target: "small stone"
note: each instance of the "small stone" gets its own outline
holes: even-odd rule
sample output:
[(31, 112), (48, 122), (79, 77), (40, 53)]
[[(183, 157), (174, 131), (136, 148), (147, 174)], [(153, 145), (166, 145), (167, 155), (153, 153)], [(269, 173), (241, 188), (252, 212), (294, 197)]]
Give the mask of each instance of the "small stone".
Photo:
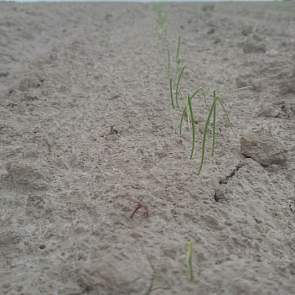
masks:
[(261, 89), (261, 84), (259, 80), (253, 80), (250, 75), (239, 75), (236, 79), (236, 84), (237, 88), (248, 88), (255, 91), (260, 91)]
[(38, 96), (26, 93), (24, 96), (24, 100), (27, 101), (34, 101), (39, 100)]
[(9, 73), (10, 72), (0, 72), (0, 78), (4, 78), (8, 77)]
[(107, 13), (104, 18), (107, 22), (108, 21), (114, 16), (110, 13)]
[(285, 95), (288, 94), (295, 94), (295, 77), (287, 77), (286, 79), (281, 82), (279, 86), (280, 86), (280, 90), (281, 94)]
[(280, 110), (273, 105), (262, 105), (259, 110), (257, 114), (258, 117), (275, 118), (279, 118), (280, 116)]
[(221, 39), (218, 37), (217, 36), (214, 40), (214, 44), (218, 44), (221, 43)]
[(283, 101), (279, 101), (281, 102), (270, 104), (262, 104), (259, 108), (257, 115), (259, 117), (274, 118), (289, 119), (294, 117), (295, 115), (295, 103), (291, 102)]
[(275, 140), (271, 134), (263, 130), (262, 131), (250, 133), (241, 136), (240, 141), (240, 148), (241, 154), (248, 158), (251, 158), (262, 165), (263, 167), (267, 167), (273, 164), (279, 165), (281, 166), (286, 164), (287, 157), (286, 156), (286, 152), (282, 145), (276, 140)]
[(245, 54), (256, 53), (265, 53), (266, 51), (266, 46), (265, 44), (255, 40), (250, 39), (246, 41), (242, 44), (243, 51)]
[(214, 196), (214, 200), (217, 202), (221, 202), (225, 200), (226, 200), (225, 195), (225, 194), (224, 190), (223, 190), (219, 188), (215, 190)]
[(33, 166), (26, 163), (16, 162), (9, 162), (6, 166), (7, 174), (6, 178), (16, 189), (33, 190), (43, 190), (47, 189), (48, 185), (47, 187), (46, 179), (42, 173), (40, 172), (38, 168)]
[(6, 283), (5, 283), (2, 285), (3, 289), (7, 289), (11, 287), (9, 286), (11, 286), (9, 282), (8, 282)]
[(40, 218), (45, 215), (46, 209), (45, 205), (46, 205), (44, 198), (40, 196), (34, 195), (29, 195), (26, 202), (26, 215), (32, 217), (36, 218)]
[(19, 86), (19, 90), (22, 91), (26, 91), (32, 88), (37, 88), (41, 87), (41, 86), (44, 81), (44, 79), (40, 78), (39, 75), (31, 75), (33, 76), (26, 77), (21, 80)]
[(257, 42), (263, 41), (263, 37), (260, 35), (256, 33), (254, 34), (253, 34), (252, 38), (254, 39), (252, 40), (259, 41)]
[(215, 32), (215, 28), (210, 28), (208, 32), (206, 33), (209, 34), (214, 34)]
[(253, 27), (249, 25), (247, 25), (243, 27), (241, 31), (242, 35), (246, 36), (250, 35), (253, 31)]
[(236, 79), (236, 87), (239, 88), (243, 88), (249, 86), (248, 83), (248, 77), (242, 76), (238, 76)]
[(203, 4), (202, 7), (202, 11), (205, 12), (213, 12), (215, 9), (215, 4)]

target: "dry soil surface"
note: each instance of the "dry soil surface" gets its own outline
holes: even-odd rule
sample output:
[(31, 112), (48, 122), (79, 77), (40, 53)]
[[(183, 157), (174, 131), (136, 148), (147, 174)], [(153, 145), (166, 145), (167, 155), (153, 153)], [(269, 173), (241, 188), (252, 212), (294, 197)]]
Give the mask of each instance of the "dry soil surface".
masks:
[[(157, 6), (149, 4), (26, 4), (0, 3), (0, 294), (100, 295), (241, 294), (274, 295), (295, 294), (295, 2), (266, 4), (220, 4), (215, 6), (196, 4), (167, 5)], [(226, 106), (232, 125), (231, 129), (219, 105), (218, 111), (218, 134), (215, 157), (210, 157), (208, 151), (201, 175), (196, 175), (200, 159), (201, 132), (197, 134), (196, 156), (190, 161), (190, 130), (186, 127), (181, 138), (177, 128), (182, 111), (171, 109), (167, 76), (167, 47), (174, 59), (179, 34), (181, 38), (181, 56), (186, 68), (182, 85), (182, 93), (190, 93), (199, 87), (217, 91)], [(197, 130), (203, 131), (210, 97), (193, 99)], [(188, 275), (187, 242), (192, 241), (192, 281)]]

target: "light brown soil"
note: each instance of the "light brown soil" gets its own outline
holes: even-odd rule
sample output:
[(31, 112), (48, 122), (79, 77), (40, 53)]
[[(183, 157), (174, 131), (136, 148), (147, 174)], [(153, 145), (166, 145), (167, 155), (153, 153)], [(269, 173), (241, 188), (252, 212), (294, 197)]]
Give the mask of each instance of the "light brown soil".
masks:
[[(204, 8), (199, 4), (166, 5), (161, 8), (167, 14), (169, 48), (174, 55), (178, 35), (182, 35), (182, 56), (187, 67), (183, 89), (191, 92), (200, 86), (217, 90), (227, 106), (233, 126), (232, 130), (225, 125), (220, 111), (220, 131), (215, 158), (207, 157), (201, 176), (196, 175), (199, 162), (200, 135), (198, 139), (196, 159), (190, 160), (190, 134), (187, 129), (181, 139), (177, 131), (179, 112), (171, 110), (165, 68), (167, 64), (167, 44), (157, 25), (157, 14), (154, 6), (145, 4), (0, 4), (0, 290), (0, 294), (100, 295), (241, 294), (274, 295), (295, 294), (295, 51), (295, 5), (291, 3), (265, 4), (218, 4), (214, 10)], [(192, 260), (194, 280), (189, 282), (186, 264), (186, 245), (190, 239), (193, 245)], [(193, 100), (199, 126), (203, 129), (206, 111), (203, 101)], [(141, 208), (130, 218), (139, 201), (146, 207), (150, 216)]]

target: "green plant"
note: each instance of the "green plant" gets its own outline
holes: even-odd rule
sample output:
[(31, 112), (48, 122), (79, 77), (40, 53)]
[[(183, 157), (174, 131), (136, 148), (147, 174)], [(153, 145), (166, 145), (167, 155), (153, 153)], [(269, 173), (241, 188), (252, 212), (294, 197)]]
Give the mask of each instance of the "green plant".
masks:
[(175, 109), (174, 99), (173, 94), (173, 80), (171, 72), (171, 58), (169, 48), (167, 50), (168, 61), (167, 59), (167, 73), (169, 81), (169, 88), (171, 104), (172, 108)]
[(169, 80), (169, 82), (170, 96), (172, 108), (175, 109), (173, 94), (173, 81), (171, 77)]
[[(228, 114), (224, 105), (220, 97), (217, 95), (215, 90), (214, 89), (212, 99), (213, 97), (213, 101), (210, 107), (205, 124), (204, 128), (203, 135), (201, 150), (201, 159), (198, 171), (198, 175), (200, 174), (204, 163), (206, 147), (206, 143), (207, 139), (210, 129), (210, 127), (212, 128), (212, 146), (211, 155), (213, 156), (215, 151), (216, 139), (216, 125), (217, 107), (218, 103), (220, 104), (226, 116), (229, 123), (231, 124), (229, 118)], [(212, 118), (212, 122), (211, 126), (210, 125), (211, 120)]]
[[(171, 70), (172, 69), (171, 62), (171, 57), (170, 52), (168, 47), (168, 67), (167, 65), (168, 71), (169, 87), (171, 103), (173, 109), (178, 108), (179, 108), (180, 88), (182, 78), (183, 78), (185, 67), (182, 62), (180, 55), (181, 37), (179, 36), (178, 38), (177, 45), (175, 63), (175, 73), (176, 74), (172, 75)], [(175, 88), (174, 86), (175, 83)]]
[[(178, 35), (175, 59), (173, 66), (171, 62), (171, 55), (168, 46), (167, 53), (167, 71), (169, 83), (169, 90), (171, 106), (174, 110), (181, 108), (181, 102), (183, 97), (186, 97), (184, 105), (182, 109), (180, 120), (179, 129), (180, 136), (182, 135), (183, 123), (187, 121), (188, 126), (191, 131), (191, 146), (190, 159), (193, 159), (196, 148), (196, 143), (197, 131), (201, 132), (200, 162), (197, 173), (200, 176), (204, 164), (206, 153), (206, 145), (210, 133), (212, 136), (212, 141), (211, 156), (214, 156), (217, 139), (217, 105), (221, 106), (227, 118), (228, 122), (230, 122), (228, 114), (221, 99), (214, 89), (212, 97), (213, 101), (209, 108), (203, 132), (199, 129), (196, 128), (197, 122), (195, 119), (195, 114), (192, 105), (193, 98), (198, 97), (204, 99), (204, 108), (208, 108), (207, 100), (210, 96), (207, 94), (211, 92), (204, 91), (203, 88), (199, 88), (191, 95), (182, 96), (181, 82), (184, 80), (184, 73), (186, 68), (181, 57), (181, 37)], [(158, 19), (161, 19), (161, 13), (158, 9)]]
[(179, 128), (180, 135), (182, 135), (182, 131), (183, 123), (184, 119), (186, 119), (189, 127), (192, 131), (192, 147), (191, 149), (190, 160), (191, 158), (192, 160), (195, 149), (196, 135), (196, 127), (195, 129), (196, 122), (193, 111), (192, 106), (192, 100), (198, 93), (202, 91), (201, 87), (200, 89), (196, 90), (192, 95), (188, 95), (187, 97), (187, 101), (183, 109), (182, 114), (180, 121)]
[(154, 3), (152, 7), (157, 16), (156, 23), (157, 21), (157, 30), (160, 36), (164, 33), (166, 34), (167, 28), (167, 17), (166, 13), (162, 10), (162, 4), (160, 3)]
[(180, 70), (182, 60), (181, 59), (180, 54), (181, 38), (182, 37), (178, 36), (177, 44), (176, 57), (176, 66), (177, 64), (176, 72), (179, 73), (179, 68)]
[(179, 107), (179, 101), (178, 101), (180, 90), (180, 85), (182, 77), (184, 72), (185, 66), (183, 66), (177, 76), (175, 91), (175, 102), (178, 109)]
[(188, 241), (187, 243), (186, 260), (187, 267), (188, 279), (191, 281), (193, 281), (193, 274), (192, 257), (193, 248), (192, 245), (192, 241)]

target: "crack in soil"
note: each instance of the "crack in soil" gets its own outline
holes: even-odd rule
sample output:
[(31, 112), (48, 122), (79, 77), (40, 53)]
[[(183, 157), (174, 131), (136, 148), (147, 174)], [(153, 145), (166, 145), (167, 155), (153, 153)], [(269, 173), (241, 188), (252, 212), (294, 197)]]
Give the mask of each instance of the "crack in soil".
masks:
[(238, 163), (235, 167), (231, 172), (231, 173), (220, 180), (219, 179), (219, 184), (227, 184), (230, 179), (233, 178), (240, 169), (241, 168), (246, 165), (244, 164), (246, 163)]
[[(227, 175), (223, 178), (219, 180), (219, 184), (221, 187), (227, 184), (231, 178), (233, 178), (240, 169), (241, 168), (247, 164), (244, 163), (238, 163), (234, 168), (229, 175)], [(225, 193), (222, 189), (218, 188), (216, 189), (215, 190), (214, 195), (213, 197), (216, 202), (219, 202), (225, 199)]]

